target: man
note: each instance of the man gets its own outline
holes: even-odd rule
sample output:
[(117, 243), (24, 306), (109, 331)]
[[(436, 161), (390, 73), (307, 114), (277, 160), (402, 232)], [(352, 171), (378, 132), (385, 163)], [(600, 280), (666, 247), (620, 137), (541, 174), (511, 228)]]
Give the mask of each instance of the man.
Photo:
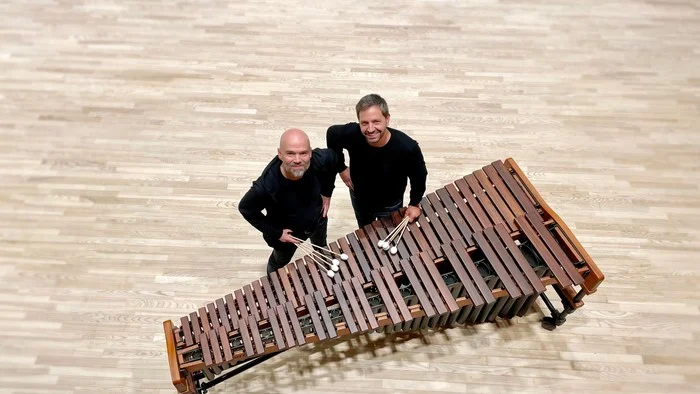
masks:
[[(418, 206), (426, 189), (427, 170), (421, 150), (417, 142), (401, 131), (389, 128), (390, 116), (387, 102), (377, 94), (370, 94), (360, 99), (356, 106), (356, 113), (359, 123), (331, 126), (327, 132), (327, 146), (338, 154), (341, 164), (338, 170), (343, 181), (350, 190), (350, 195), (357, 222), (360, 227), (370, 223), (379, 217), (388, 216), (391, 212), (399, 210), (403, 205), (403, 197), (409, 178), (411, 183), (410, 200), (405, 213), (411, 223), (422, 213)], [(350, 160), (349, 167), (344, 164), (343, 148), (348, 151)]]
[[(326, 149), (311, 149), (309, 139), (305, 132), (299, 129), (289, 129), (282, 134), (277, 156), (269, 163), (239, 203), (239, 210), (245, 219), (263, 234), (263, 238), (273, 250), (268, 260), (267, 273), (275, 271), (289, 263), (295, 253), (297, 241), (293, 237), (305, 240), (310, 238), (312, 243), (326, 248), (327, 240), (327, 216), (340, 158), (333, 151)], [(267, 214), (262, 214), (263, 208)]]

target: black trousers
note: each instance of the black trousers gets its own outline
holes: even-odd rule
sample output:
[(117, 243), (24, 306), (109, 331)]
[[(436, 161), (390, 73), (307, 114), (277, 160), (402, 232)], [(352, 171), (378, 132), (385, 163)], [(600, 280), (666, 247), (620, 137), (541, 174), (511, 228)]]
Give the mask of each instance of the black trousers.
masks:
[(390, 216), (392, 212), (397, 211), (403, 206), (403, 199), (399, 200), (387, 206), (380, 208), (369, 209), (364, 206), (368, 205), (364, 203), (355, 196), (352, 190), (350, 190), (350, 196), (352, 205), (359, 228), (371, 223), (378, 218)]
[[(285, 243), (278, 240), (273, 241), (267, 240), (266, 241), (273, 246), (273, 250), (268, 259), (267, 270), (268, 275), (277, 270), (283, 267), (289, 263), (298, 247), (291, 243)], [(301, 234), (293, 233), (294, 236), (304, 240), (309, 239), (315, 245), (327, 248), (327, 227), (328, 219), (322, 217), (319, 221), (318, 225), (314, 231), (306, 234)]]

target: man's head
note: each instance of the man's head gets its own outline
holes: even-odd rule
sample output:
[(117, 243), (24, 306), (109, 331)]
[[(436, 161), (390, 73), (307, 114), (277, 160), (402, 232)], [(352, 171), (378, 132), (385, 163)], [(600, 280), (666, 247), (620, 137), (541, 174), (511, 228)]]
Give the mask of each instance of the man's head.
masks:
[(390, 117), (388, 106), (385, 100), (380, 96), (376, 94), (369, 94), (360, 99), (356, 106), (356, 112), (361, 130), (367, 141), (371, 145), (381, 145), (388, 140), (389, 134), (388, 128)]
[(285, 131), (280, 138), (280, 144), (278, 150), (278, 156), (282, 163), (282, 169), (286, 175), (290, 175), (294, 178), (301, 178), (308, 169), (310, 165), (312, 153), (309, 139), (305, 132), (297, 128), (293, 128)]

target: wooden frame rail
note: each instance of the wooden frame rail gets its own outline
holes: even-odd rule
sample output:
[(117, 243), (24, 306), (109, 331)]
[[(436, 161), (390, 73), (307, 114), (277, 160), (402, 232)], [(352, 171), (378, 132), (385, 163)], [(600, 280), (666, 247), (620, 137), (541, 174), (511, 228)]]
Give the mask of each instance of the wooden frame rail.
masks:
[(543, 211), (557, 223), (564, 233), (569, 239), (580, 254), (590, 269), (590, 272), (582, 285), (583, 290), (587, 294), (595, 293), (598, 287), (605, 277), (601, 270), (598, 267), (563, 220), (554, 212), (544, 200), (534, 186), (528, 179), (518, 165), (511, 157), (505, 160), (505, 166), (512, 170), (538, 203)]

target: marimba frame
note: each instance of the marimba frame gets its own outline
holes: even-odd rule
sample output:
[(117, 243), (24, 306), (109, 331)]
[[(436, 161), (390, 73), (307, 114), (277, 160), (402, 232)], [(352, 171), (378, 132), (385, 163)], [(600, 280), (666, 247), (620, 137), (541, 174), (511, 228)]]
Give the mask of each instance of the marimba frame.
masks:
[[(390, 219), (379, 220), (331, 244), (330, 249), (352, 256), (333, 281), (319, 273), (314, 265), (301, 259), (275, 273), (237, 291), (182, 318), (181, 328), (175, 328), (169, 320), (163, 323), (172, 381), (179, 393), (204, 393), (209, 388), (250, 368), (294, 346), (371, 331), (388, 333), (494, 321), (497, 317), (510, 318), (524, 315), (540, 296), (552, 315), (543, 317), (542, 327), (550, 330), (564, 323), (568, 314), (583, 306), (583, 297), (596, 291), (604, 276), (564, 222), (545, 202), (514, 161), (508, 158), (504, 163), (496, 162), (426, 196), (422, 202), (423, 214), (405, 231), (397, 257), (372, 248), (402, 219), (396, 214)], [(552, 286), (564, 306), (560, 313), (545, 294), (546, 286)]]

